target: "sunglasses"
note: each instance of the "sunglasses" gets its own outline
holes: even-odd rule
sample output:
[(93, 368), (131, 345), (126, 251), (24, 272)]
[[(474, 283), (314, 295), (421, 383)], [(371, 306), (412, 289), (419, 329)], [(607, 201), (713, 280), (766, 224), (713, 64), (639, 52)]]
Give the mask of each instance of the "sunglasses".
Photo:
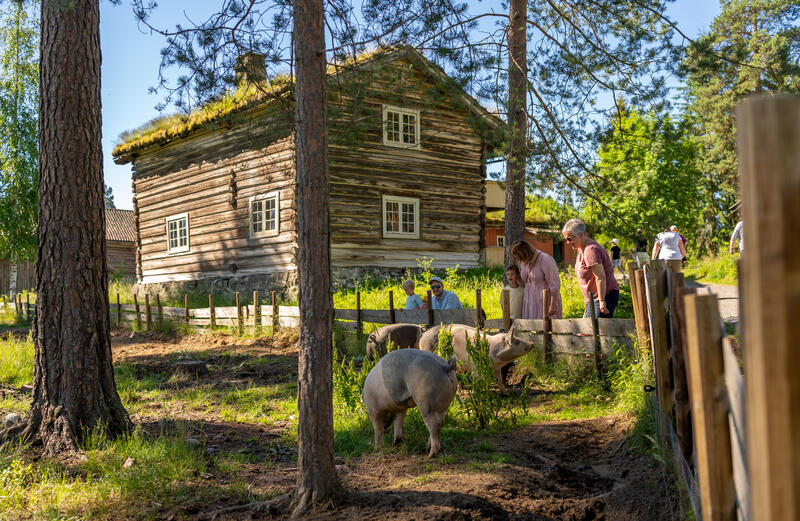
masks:
[(574, 236), (570, 236), (565, 238), (566, 241), (571, 243), (571, 241), (572, 243), (575, 237)]
[(433, 284), (429, 286), (433, 289), (443, 288), (442, 287), (442, 285), (438, 284)]

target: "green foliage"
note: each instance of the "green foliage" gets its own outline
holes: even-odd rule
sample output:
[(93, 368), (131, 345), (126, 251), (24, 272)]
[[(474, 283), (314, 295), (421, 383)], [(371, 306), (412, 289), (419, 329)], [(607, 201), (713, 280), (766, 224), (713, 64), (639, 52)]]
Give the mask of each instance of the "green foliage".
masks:
[(32, 382), (33, 374), (34, 348), (32, 339), (30, 335), (24, 339), (18, 339), (9, 334), (4, 340), (0, 341), (0, 384), (16, 387)]
[(336, 402), (342, 404), (348, 409), (352, 411), (362, 407), (362, 397), (364, 385), (367, 376), (377, 362), (367, 357), (363, 358), (359, 366), (356, 365), (356, 360), (353, 356), (348, 359), (340, 354), (335, 346), (333, 352), (333, 387), (334, 397)]
[(29, 11), (24, 2), (11, 1), (0, 4), (0, 90), (0, 258), (16, 260), (32, 260), (35, 254), (37, 239), (38, 173), (38, 82), (39, 78), (38, 51), (39, 44), (38, 17), (36, 6)]
[(671, 225), (676, 224), (693, 246), (696, 233), (701, 226), (700, 217), (703, 207), (698, 195), (703, 181), (703, 175), (697, 167), (697, 147), (688, 132), (687, 124), (673, 121), (670, 117), (651, 114), (644, 116), (624, 106), (615, 117), (598, 152), (599, 161), (596, 165), (596, 175), (591, 178), (592, 191), (616, 214), (611, 213), (591, 198), (583, 210), (587, 220), (599, 231), (597, 238), (605, 244), (612, 238), (618, 238), (622, 249), (632, 249), (635, 228), (642, 228), (646, 236), (651, 237)]
[(682, 66), (686, 78), (689, 109), (695, 124), (694, 132), (700, 156), (699, 168), (706, 176), (697, 198), (703, 202), (703, 220), (707, 225), (701, 238), (701, 250), (708, 253), (724, 250), (738, 216), (730, 212), (730, 208), (739, 198), (739, 185), (734, 106), (744, 97), (751, 94), (766, 92), (800, 93), (800, 11), (797, 0), (724, 0), (722, 10), (712, 23), (709, 32), (688, 47)]

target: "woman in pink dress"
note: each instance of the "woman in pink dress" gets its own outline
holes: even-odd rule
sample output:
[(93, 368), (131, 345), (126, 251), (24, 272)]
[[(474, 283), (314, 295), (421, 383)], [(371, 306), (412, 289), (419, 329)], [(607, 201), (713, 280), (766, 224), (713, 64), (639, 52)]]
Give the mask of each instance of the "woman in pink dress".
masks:
[(526, 241), (517, 241), (512, 246), (511, 251), (518, 263), (521, 281), (525, 287), (523, 303), (522, 318), (527, 319), (543, 319), (543, 300), (542, 293), (543, 289), (549, 289), (551, 294), (550, 305), (547, 318), (556, 319), (562, 318), (562, 299), (560, 293), (560, 280), (557, 265), (553, 257), (546, 253), (538, 250)]

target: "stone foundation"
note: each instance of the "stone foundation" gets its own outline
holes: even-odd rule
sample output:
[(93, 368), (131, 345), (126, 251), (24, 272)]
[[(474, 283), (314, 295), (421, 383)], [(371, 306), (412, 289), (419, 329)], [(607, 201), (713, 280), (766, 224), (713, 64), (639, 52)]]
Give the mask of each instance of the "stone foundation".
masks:
[(204, 279), (145, 284), (134, 284), (130, 293), (137, 295), (141, 303), (146, 292), (153, 296), (157, 294), (163, 299), (172, 298), (181, 299), (186, 294), (225, 296), (233, 297), (237, 291), (242, 297), (247, 296), (248, 301), (254, 291), (258, 291), (263, 298), (269, 299), (272, 291), (276, 291), (282, 301), (294, 301), (297, 297), (297, 279), (296, 272), (292, 271), (237, 276), (208, 278)]

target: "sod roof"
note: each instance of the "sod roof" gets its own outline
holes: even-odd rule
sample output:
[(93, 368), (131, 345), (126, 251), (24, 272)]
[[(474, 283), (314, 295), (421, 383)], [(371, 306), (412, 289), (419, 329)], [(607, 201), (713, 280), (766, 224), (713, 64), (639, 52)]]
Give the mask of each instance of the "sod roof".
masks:
[[(177, 114), (156, 118), (133, 130), (122, 133), (119, 142), (112, 152), (115, 162), (123, 165), (133, 160), (136, 154), (154, 145), (163, 145), (177, 139), (183, 138), (204, 127), (210, 127), (235, 114), (293, 96), (293, 85), (291, 77), (287, 75), (281, 75), (268, 79), (266, 83), (233, 89), (217, 100), (212, 101), (188, 114)], [(352, 71), (353, 66), (359, 67), (393, 62), (399, 59), (406, 58), (419, 67), (434, 80), (456, 90), (456, 94), (470, 111), (483, 118), (491, 129), (501, 129), (504, 123), (495, 114), (491, 113), (450, 79), (442, 69), (428, 60), (417, 51), (409, 47), (393, 47), (380, 49), (360, 55), (351, 62), (328, 67), (328, 76), (332, 77), (344, 71)]]

